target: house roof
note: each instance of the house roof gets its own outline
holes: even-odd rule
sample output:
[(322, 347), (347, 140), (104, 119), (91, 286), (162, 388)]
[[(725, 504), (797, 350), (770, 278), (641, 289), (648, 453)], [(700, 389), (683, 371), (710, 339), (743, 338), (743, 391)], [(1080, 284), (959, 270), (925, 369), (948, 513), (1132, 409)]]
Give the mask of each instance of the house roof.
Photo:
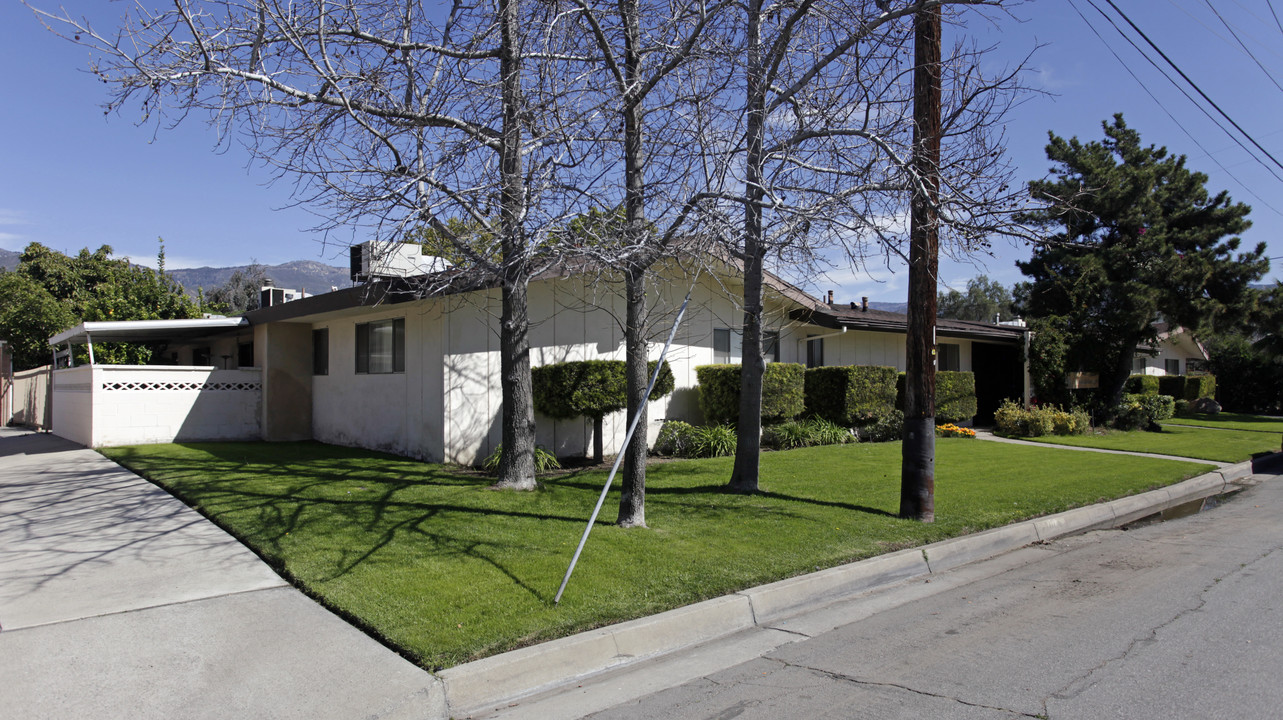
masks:
[(249, 326), (249, 321), (241, 317), (176, 320), (111, 321), (87, 321), (59, 333), (49, 339), (49, 345), (54, 346), (69, 342), (76, 344), (85, 344), (91, 342), (146, 342), (150, 341), (192, 339), (218, 334)]
[[(790, 314), (793, 319), (836, 330), (845, 328), (855, 330), (903, 333), (907, 331), (908, 315), (872, 309), (863, 309), (856, 302), (849, 305), (835, 304), (819, 304), (813, 311), (795, 310)], [(994, 342), (1021, 343), (1027, 331), (1026, 327), (1002, 325), (973, 321), (938, 318), (936, 322), (937, 335), (948, 337), (976, 339)]]
[[(430, 275), (405, 278), (389, 278), (337, 291), (312, 296), (249, 312), (245, 316), (251, 324), (288, 321), (314, 315), (364, 307), (398, 303), (433, 297), (449, 296), (471, 291), (497, 288), (498, 280), (452, 269)], [(569, 277), (593, 272), (599, 269), (592, 260), (579, 259), (559, 262), (531, 276), (531, 282)], [(823, 307), (821, 303), (804, 291), (770, 272), (764, 272), (764, 286), (804, 308)], [(742, 272), (742, 263), (706, 252), (706, 259), (719, 262), (734, 272)], [(430, 291), (424, 292), (424, 287), (431, 287)]]

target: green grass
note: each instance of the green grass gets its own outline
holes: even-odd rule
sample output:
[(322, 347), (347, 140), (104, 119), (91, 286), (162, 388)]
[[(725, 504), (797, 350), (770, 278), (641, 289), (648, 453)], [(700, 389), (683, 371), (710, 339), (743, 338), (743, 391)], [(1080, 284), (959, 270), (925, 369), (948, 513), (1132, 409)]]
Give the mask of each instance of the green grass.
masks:
[(763, 454), (763, 493), (749, 496), (723, 492), (732, 464), (731, 458), (659, 463), (648, 470), (647, 530), (613, 527), (618, 494), (612, 493), (559, 607), (551, 602), (606, 475), (598, 471), (547, 479), (539, 491), (522, 493), (489, 490), (489, 480), (448, 468), (370, 452), (311, 443), (154, 445), (108, 449), (103, 453), (166, 488), (233, 533), (304, 590), (430, 669), (440, 668), (547, 639), (672, 608), (777, 579), (1169, 484), (1209, 469), (1200, 464), (961, 440), (937, 440), (936, 522), (929, 525), (898, 519), (900, 447), (898, 443), (832, 446)]
[(1283, 433), (1283, 418), (1231, 413), (1222, 413), (1215, 415), (1200, 415), (1190, 418), (1174, 418), (1163, 421), (1164, 425), (1198, 426), (1232, 430), (1253, 431)]
[(1045, 436), (1027, 439), (1050, 444), (1152, 453), (1231, 463), (1237, 462), (1280, 449), (1280, 435), (1253, 431), (1211, 429), (1173, 424), (1165, 420), (1162, 432), (1140, 430), (1127, 432), (1115, 431), (1102, 431), (1080, 436)]

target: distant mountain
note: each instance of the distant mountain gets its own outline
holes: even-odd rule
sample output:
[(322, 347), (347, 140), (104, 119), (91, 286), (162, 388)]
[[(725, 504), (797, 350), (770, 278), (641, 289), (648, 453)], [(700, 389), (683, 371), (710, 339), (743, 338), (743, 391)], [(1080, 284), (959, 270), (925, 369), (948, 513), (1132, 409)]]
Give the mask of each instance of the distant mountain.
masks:
[[(293, 261), (277, 265), (263, 266), (267, 275), (277, 287), (306, 291), (309, 295), (328, 292), (333, 288), (346, 288), (352, 285), (348, 269), (329, 265), (314, 261)], [(198, 288), (203, 288), (208, 291), (225, 283), (236, 270), (248, 270), (249, 265), (228, 267), (204, 267), (166, 270), (166, 274), (178, 281), (190, 295), (195, 296)]]
[(19, 263), (21, 253), (0, 249), (0, 266), (7, 270), (14, 270)]

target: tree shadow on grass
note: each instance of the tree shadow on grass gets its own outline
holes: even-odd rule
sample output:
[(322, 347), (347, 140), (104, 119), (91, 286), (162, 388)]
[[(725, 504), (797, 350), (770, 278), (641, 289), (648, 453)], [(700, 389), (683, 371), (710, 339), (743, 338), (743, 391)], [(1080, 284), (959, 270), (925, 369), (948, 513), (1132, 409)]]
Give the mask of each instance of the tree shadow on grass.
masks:
[[(696, 496), (702, 495), (717, 496), (735, 496), (747, 498), (768, 498), (782, 501), (808, 504), (888, 517), (899, 517), (894, 513), (869, 506), (832, 500), (825, 500), (764, 490), (759, 490), (753, 493), (743, 493), (735, 490), (723, 483), (679, 487), (647, 486), (645, 495), (662, 497), (691, 495)], [(601, 486), (583, 482), (570, 482), (558, 481), (557, 486), (570, 487), (587, 491), (591, 490), (600, 491)]]

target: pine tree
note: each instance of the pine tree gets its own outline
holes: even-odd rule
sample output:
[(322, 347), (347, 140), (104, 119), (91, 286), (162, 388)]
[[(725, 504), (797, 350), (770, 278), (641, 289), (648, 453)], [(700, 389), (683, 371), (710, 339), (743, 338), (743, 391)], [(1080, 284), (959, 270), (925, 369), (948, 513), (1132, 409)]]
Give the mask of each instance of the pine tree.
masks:
[(1017, 288), (1020, 311), (1034, 317), (1062, 317), (1070, 335), (1070, 366), (1100, 373), (1102, 399), (1110, 408), (1119, 402), (1137, 348), (1157, 340), (1153, 321), (1161, 318), (1196, 332), (1234, 321), (1253, 299), (1249, 284), (1268, 270), (1264, 243), (1237, 255), (1241, 234), (1250, 226), (1248, 205), (1232, 202), (1226, 192), (1209, 195), (1206, 175), (1186, 168), (1186, 157), (1169, 155), (1166, 149), (1142, 145), (1139, 133), (1128, 127), (1119, 113), (1103, 125), (1105, 140), (1086, 143), (1049, 134), (1047, 157), (1055, 163), (1050, 178), (1029, 183), (1033, 197), (1045, 201), (1047, 207), (1027, 215), (1024, 220), (1050, 231), (1028, 261), (1016, 264), (1031, 281)]

